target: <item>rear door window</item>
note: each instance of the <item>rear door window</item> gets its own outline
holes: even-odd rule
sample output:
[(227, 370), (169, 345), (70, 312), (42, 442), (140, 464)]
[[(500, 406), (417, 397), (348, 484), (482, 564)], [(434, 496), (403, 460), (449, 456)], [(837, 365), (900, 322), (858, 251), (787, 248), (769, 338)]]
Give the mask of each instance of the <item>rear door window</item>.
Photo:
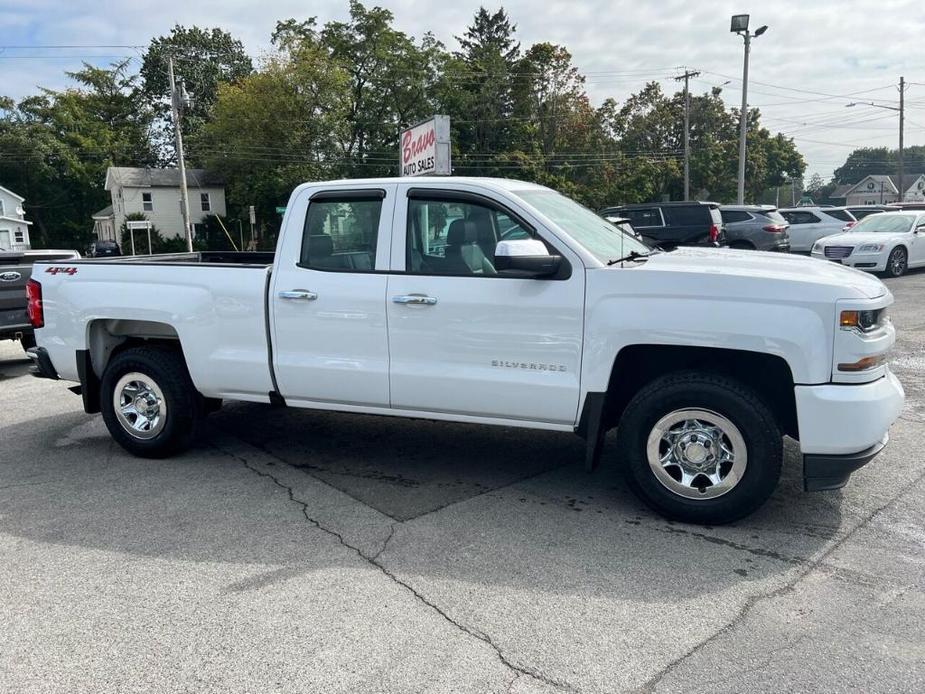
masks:
[(713, 222), (708, 212), (708, 207), (701, 205), (692, 205), (690, 206), (675, 206), (666, 208), (668, 219), (668, 223), (673, 226), (708, 226)]
[(721, 210), (721, 216), (723, 223), (734, 223), (748, 221), (753, 218), (750, 214), (744, 211), (730, 210)]
[(301, 268), (361, 272), (370, 272), (374, 270), (382, 197), (374, 194), (352, 196), (348, 195), (325, 199), (312, 199), (309, 204), (304, 227), (300, 263)]
[(856, 221), (854, 217), (851, 216), (851, 214), (844, 210), (826, 210), (824, 213), (840, 221), (847, 222), (851, 222)]
[(788, 211), (782, 213), (789, 223), (793, 225), (817, 223), (821, 221), (815, 214), (805, 211)]
[(620, 215), (629, 218), (634, 227), (639, 228), (664, 226), (664, 222), (659, 208), (645, 208), (627, 209)]

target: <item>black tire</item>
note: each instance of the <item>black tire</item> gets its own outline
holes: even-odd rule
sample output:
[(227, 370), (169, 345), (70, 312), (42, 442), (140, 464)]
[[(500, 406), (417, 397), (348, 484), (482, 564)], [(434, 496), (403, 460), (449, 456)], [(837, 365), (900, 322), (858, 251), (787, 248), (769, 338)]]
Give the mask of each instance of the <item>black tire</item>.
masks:
[[(681, 371), (660, 377), (643, 387), (628, 404), (619, 423), (617, 435), (618, 448), (628, 484), (652, 508), (668, 518), (692, 523), (713, 525), (729, 523), (752, 513), (766, 501), (775, 489), (780, 476), (783, 455), (782, 434), (771, 411), (757, 393), (738, 381), (723, 375), (699, 371)], [(669, 414), (688, 409), (705, 410), (731, 422), (744, 442), (747, 460), (738, 482), (726, 492), (712, 498), (687, 498), (668, 488), (656, 475), (648, 460), (647, 447), (649, 437), (657, 423)], [(704, 488), (690, 492), (704, 494)]]
[(904, 246), (897, 246), (890, 254), (886, 266), (885, 274), (889, 277), (900, 277), (908, 270), (908, 252)]
[[(101, 381), (101, 413), (112, 438), (129, 452), (137, 456), (148, 458), (164, 458), (180, 452), (189, 447), (202, 414), (202, 398), (195, 389), (180, 351), (171, 347), (147, 346), (128, 349), (115, 356), (104, 371)], [(129, 432), (117, 413), (114, 401), (116, 388), (121, 378), (132, 373), (141, 374), (161, 391), (166, 407), (166, 412), (158, 432), (150, 438), (142, 438)]]
[(20, 343), (23, 350), (25, 351), (36, 346), (36, 342), (34, 334), (30, 333), (28, 334), (24, 334), (20, 339)]
[(728, 246), (733, 249), (746, 250), (755, 250), (755, 246), (754, 246), (748, 242), (742, 241), (735, 241)]

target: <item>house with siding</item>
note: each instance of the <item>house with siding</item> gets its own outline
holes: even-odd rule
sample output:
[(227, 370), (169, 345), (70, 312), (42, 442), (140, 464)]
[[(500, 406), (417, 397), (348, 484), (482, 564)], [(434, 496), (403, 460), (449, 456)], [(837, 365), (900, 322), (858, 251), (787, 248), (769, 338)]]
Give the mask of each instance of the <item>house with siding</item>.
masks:
[(24, 219), (23, 197), (6, 188), (0, 186), (0, 251), (14, 251), (29, 250), (31, 246), (29, 235), (29, 227), (32, 223)]
[[(141, 214), (166, 238), (184, 236), (180, 178), (179, 169), (173, 168), (160, 169), (129, 167), (108, 167), (104, 187), (110, 194), (112, 204), (92, 215), (95, 237), (100, 240), (118, 240), (119, 231), (130, 214)], [(186, 169), (190, 216), (195, 230), (210, 215), (226, 216), (224, 181), (220, 174), (202, 169)]]
[(899, 201), (912, 202), (925, 202), (925, 173), (910, 173), (904, 175), (902, 183), (903, 192), (900, 196), (900, 183), (898, 175), (869, 175), (852, 185), (839, 186), (829, 197), (838, 201), (844, 200), (844, 204), (848, 206), (858, 206), (880, 204), (886, 204)]

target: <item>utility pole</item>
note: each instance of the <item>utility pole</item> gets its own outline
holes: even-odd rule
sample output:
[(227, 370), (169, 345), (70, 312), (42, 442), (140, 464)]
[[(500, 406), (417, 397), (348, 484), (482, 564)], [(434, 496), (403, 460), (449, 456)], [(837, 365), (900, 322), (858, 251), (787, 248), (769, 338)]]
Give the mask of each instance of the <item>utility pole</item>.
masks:
[(168, 55), (168, 70), (170, 83), (172, 116), (175, 128), (176, 140), (176, 151), (181, 182), (181, 207), (183, 216), (184, 230), (188, 251), (193, 251), (188, 192), (179, 108), (180, 108), (180, 98), (176, 88), (173, 59), (172, 55)]
[(899, 85), (899, 139), (898, 162), (899, 188), (899, 202), (903, 202), (905, 190), (904, 185), (904, 96), (905, 86), (904, 77), (901, 75)]
[(684, 80), (684, 90), (683, 94), (684, 102), (683, 108), (684, 120), (683, 128), (684, 132), (683, 136), (684, 148), (684, 184), (683, 197), (684, 201), (689, 200), (690, 178), (690, 154), (689, 131), (690, 127), (689, 116), (690, 103), (689, 94), (689, 79), (700, 75), (700, 71), (695, 71), (685, 70), (684, 74), (674, 78), (677, 81)]

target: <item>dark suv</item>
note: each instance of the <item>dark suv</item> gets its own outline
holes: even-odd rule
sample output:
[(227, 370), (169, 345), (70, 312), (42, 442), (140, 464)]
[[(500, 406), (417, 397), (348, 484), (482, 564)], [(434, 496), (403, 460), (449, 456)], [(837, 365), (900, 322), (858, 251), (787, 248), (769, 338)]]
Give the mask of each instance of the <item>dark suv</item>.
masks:
[(708, 246), (713, 247), (725, 245), (725, 234), (718, 203), (697, 201), (689, 202), (673, 202), (633, 204), (605, 208), (599, 212), (602, 216), (627, 218), (639, 236), (650, 245), (663, 248), (672, 248), (678, 246)]

